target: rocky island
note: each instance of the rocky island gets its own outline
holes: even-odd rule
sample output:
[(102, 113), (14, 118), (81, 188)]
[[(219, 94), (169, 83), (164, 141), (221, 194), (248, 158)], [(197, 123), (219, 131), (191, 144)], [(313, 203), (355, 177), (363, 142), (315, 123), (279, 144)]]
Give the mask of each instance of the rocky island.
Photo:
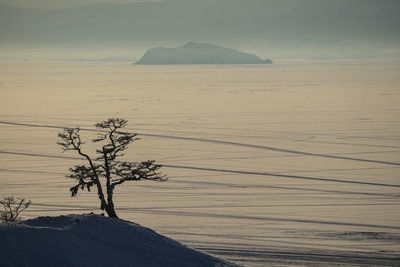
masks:
[(134, 64), (143, 65), (168, 65), (191, 64), (272, 64), (272, 62), (269, 58), (264, 60), (255, 55), (250, 54), (231, 49), (210, 44), (190, 42), (181, 47), (173, 48), (158, 47), (149, 49), (139, 61)]

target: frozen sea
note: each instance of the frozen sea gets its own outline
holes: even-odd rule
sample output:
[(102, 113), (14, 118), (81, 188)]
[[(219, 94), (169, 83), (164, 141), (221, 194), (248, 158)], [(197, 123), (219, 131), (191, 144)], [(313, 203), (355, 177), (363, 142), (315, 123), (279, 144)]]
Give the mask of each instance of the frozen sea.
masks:
[[(124, 158), (134, 161), (153, 159), (166, 166), (163, 171), (169, 176), (168, 182), (130, 182), (118, 187), (115, 194), (116, 208), (120, 217), (140, 224), (197, 249), (246, 266), (278, 266), (293, 265), (400, 266), (400, 60), (370, 60), (281, 60), (272, 65), (137, 66), (124, 62), (1, 61), (0, 66), (0, 196), (13, 195), (31, 199), (34, 203), (24, 214), (24, 218), (99, 211), (96, 193), (81, 192), (77, 198), (70, 198), (69, 188), (75, 182), (64, 177), (69, 167), (82, 163), (74, 153), (62, 153), (56, 144), (57, 134), (64, 127), (80, 126), (85, 129), (94, 129), (93, 124), (111, 117), (128, 118), (128, 130), (140, 134), (141, 140), (131, 144)], [(82, 130), (85, 139), (94, 138), (95, 132)], [(95, 147), (88, 141), (85, 151), (93, 155)]]

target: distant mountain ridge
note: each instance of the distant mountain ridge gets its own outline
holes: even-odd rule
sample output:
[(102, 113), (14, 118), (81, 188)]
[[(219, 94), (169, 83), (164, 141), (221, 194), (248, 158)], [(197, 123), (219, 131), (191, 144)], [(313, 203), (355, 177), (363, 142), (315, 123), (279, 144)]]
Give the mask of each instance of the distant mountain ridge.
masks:
[(255, 55), (238, 51), (234, 49), (219, 46), (211, 44), (190, 42), (181, 47), (173, 48), (158, 47), (149, 49), (139, 61), (134, 64), (143, 65), (168, 65), (191, 64), (273, 64), (270, 59), (263, 60)]

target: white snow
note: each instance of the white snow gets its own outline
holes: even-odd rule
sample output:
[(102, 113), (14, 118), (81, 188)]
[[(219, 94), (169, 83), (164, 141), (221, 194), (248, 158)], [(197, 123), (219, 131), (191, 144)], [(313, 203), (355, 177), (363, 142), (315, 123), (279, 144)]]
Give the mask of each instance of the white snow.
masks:
[(18, 223), (0, 224), (0, 249), (1, 266), (39, 266), (43, 267), (50, 266), (164, 266), (232, 266), (234, 265), (187, 247), (169, 238), (163, 236), (150, 229), (128, 221), (91, 214), (72, 215), (53, 217), (40, 217)]

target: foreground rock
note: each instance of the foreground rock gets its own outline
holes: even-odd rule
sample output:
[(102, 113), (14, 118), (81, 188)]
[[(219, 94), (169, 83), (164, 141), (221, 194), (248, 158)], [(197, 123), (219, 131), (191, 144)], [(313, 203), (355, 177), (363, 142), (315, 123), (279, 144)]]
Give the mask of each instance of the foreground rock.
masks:
[(270, 64), (273, 62), (269, 59), (263, 60), (257, 56), (232, 49), (209, 44), (189, 42), (182, 47), (170, 48), (161, 47), (149, 49), (141, 59), (135, 64), (148, 65), (165, 65), (188, 64)]
[(0, 224), (0, 249), (1, 266), (37, 266), (46, 267), (55, 266), (59, 267), (68, 266), (202, 266), (235, 266), (222, 260), (189, 248), (171, 239), (158, 234), (152, 230), (130, 222), (98, 215), (91, 214), (87, 215), (73, 215), (54, 217), (41, 217), (15, 224)]

